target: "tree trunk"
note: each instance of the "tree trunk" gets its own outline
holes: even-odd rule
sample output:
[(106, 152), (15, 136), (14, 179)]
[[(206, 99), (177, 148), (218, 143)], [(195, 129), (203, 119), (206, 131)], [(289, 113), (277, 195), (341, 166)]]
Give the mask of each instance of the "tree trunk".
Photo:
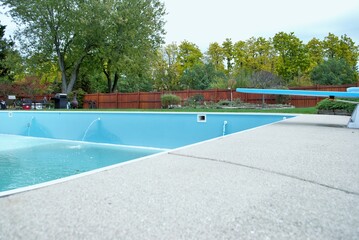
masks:
[(58, 62), (61, 73), (62, 88), (61, 86), (62, 93), (66, 93), (67, 91), (67, 80), (65, 68), (65, 64), (63, 56), (58, 48), (56, 46), (56, 49), (58, 57)]
[(69, 94), (73, 89), (73, 87), (77, 79), (81, 63), (82, 63), (86, 55), (84, 53), (84, 55), (80, 57), (80, 58), (75, 64), (72, 71), (69, 84), (68, 83), (66, 91), (65, 93)]
[(66, 51), (65, 49), (63, 54), (62, 51), (61, 53), (59, 40), (55, 36), (55, 47), (58, 59), (58, 62), (61, 73), (62, 87), (61, 86), (62, 93), (66, 93), (67, 94), (71, 92), (76, 81), (79, 72), (80, 66), (84, 59), (87, 54), (83, 54), (74, 65), (74, 66), (71, 74), (70, 81), (67, 85), (67, 80), (65, 63), (64, 56)]
[(116, 72), (114, 77), (114, 81), (111, 89), (111, 92), (114, 92), (116, 88), (119, 78), (119, 76), (117, 72)]
[(110, 93), (111, 91), (112, 82), (110, 74), (108, 71), (106, 71), (105, 67), (103, 70), (104, 75), (105, 74), (107, 81), (107, 92)]

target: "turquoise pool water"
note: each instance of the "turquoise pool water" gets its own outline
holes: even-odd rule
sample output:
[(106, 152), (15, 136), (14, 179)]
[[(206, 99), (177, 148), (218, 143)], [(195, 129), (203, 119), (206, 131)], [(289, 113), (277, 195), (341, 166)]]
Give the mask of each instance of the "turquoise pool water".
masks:
[(244, 114), (184, 113), (146, 113), (122, 112), (118, 113), (110, 112), (56, 112), (34, 111), (0, 111), (0, 192), (32, 185), (66, 177), (161, 152), (167, 149), (172, 149), (215, 138), (252, 128), (280, 121), (294, 116), (290, 115)]
[(136, 148), (121, 146), (97, 144), (55, 140), (51, 139), (39, 139), (35, 138), (0, 134), (0, 146), (2, 146), (0, 150), (0, 192), (54, 180), (108, 166), (142, 157), (160, 152), (160, 149), (156, 149)]

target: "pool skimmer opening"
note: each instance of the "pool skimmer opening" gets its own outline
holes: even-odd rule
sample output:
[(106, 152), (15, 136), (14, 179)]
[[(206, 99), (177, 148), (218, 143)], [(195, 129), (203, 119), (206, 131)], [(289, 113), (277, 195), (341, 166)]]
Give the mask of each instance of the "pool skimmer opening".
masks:
[(206, 122), (207, 118), (206, 119), (206, 114), (198, 114), (197, 117), (197, 122)]

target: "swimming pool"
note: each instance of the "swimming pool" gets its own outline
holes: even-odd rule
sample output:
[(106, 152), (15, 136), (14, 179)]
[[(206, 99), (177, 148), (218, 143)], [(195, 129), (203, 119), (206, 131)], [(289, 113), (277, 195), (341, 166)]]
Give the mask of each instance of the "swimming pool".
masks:
[(261, 114), (182, 113), (126, 112), (67, 112), (31, 111), (1, 111), (0, 119), (0, 192), (71, 176), (157, 153), (238, 132), (293, 117), (293, 115)]

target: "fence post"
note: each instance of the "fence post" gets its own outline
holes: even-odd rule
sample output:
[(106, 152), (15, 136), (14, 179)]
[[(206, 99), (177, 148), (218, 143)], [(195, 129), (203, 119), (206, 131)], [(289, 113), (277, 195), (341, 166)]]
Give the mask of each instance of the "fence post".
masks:
[(99, 92), (97, 92), (97, 108), (100, 108), (99, 96)]
[(138, 106), (138, 109), (140, 109), (140, 91), (138, 91), (138, 97), (137, 95), (138, 99), (138, 104), (137, 102)]
[(117, 92), (116, 97), (116, 108), (119, 109), (119, 92)]

